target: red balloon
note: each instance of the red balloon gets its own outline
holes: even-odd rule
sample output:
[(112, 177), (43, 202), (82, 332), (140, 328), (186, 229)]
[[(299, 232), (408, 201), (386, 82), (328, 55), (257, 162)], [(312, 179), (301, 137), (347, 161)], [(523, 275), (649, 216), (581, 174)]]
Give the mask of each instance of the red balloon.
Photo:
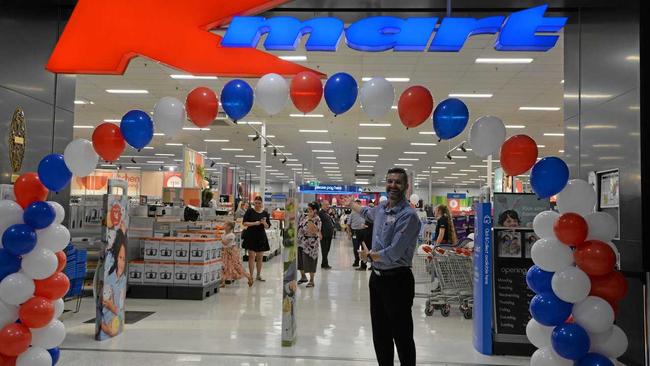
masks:
[(58, 263), (57, 268), (55, 272), (61, 272), (65, 267), (67, 263), (67, 258), (66, 254), (62, 251), (60, 251), (55, 253), (57, 257)]
[(218, 114), (219, 106), (219, 101), (214, 91), (206, 87), (197, 87), (188, 94), (186, 100), (186, 108), (189, 119), (197, 126), (201, 128), (207, 127), (214, 121)]
[(30, 345), (32, 340), (32, 336), (28, 327), (22, 324), (12, 323), (7, 325), (0, 330), (0, 353), (5, 356), (15, 357), (26, 351)]
[(403, 125), (408, 128), (417, 127), (428, 119), (433, 110), (434, 101), (429, 89), (418, 85), (407, 88), (401, 95), (398, 102), (398, 114)]
[(110, 162), (118, 160), (120, 156), (126, 147), (126, 143), (118, 126), (112, 123), (103, 123), (95, 128), (92, 137), (93, 148), (103, 160)]
[(590, 276), (591, 282), (591, 287), (590, 296), (597, 296), (612, 302), (624, 298), (628, 289), (628, 284), (624, 276), (619, 271), (614, 271), (606, 276)]
[(538, 155), (538, 150), (536, 142), (530, 137), (526, 135), (516, 135), (507, 139), (502, 145), (500, 155), (500, 164), (508, 176), (516, 176), (524, 173), (530, 169), (536, 163)]
[(23, 208), (25, 208), (32, 203), (38, 201), (45, 201), (48, 194), (47, 188), (41, 183), (37, 173), (29, 172), (30, 173), (25, 173), (18, 177), (14, 185), (14, 194), (16, 198), (16, 202)]
[(53, 320), (55, 311), (54, 305), (52, 301), (43, 297), (36, 296), (21, 305), (19, 309), (19, 318), (22, 324), (30, 328), (41, 328), (47, 325)]
[(51, 300), (56, 300), (62, 298), (68, 291), (70, 287), (70, 283), (68, 278), (64, 273), (58, 272), (53, 275), (43, 280), (35, 280), (35, 296), (39, 296), (44, 297)]
[(304, 113), (312, 112), (319, 104), (323, 93), (323, 86), (320, 78), (314, 73), (309, 71), (305, 71), (297, 74), (292, 80), (290, 86), (290, 96), (293, 103), (297, 109)]
[(587, 237), (588, 231), (588, 226), (586, 220), (581, 215), (574, 213), (565, 213), (556, 219), (553, 228), (555, 234), (559, 241), (570, 246), (578, 246), (583, 245)]
[(2, 356), (4, 355), (0, 354), (0, 366), (15, 366), (16, 364), (16, 357)]
[(574, 255), (576, 265), (589, 275), (594, 276), (604, 276), (614, 271), (614, 267), (616, 262), (616, 258), (615, 254), (609, 245), (597, 240), (591, 240), (586, 242), (575, 250)]

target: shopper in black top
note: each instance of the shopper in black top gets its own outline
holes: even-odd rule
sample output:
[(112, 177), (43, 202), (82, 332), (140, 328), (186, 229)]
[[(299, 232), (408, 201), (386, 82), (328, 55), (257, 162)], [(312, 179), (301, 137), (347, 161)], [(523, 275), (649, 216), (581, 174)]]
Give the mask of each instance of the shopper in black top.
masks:
[(437, 220), (434, 239), (434, 245), (457, 245), (457, 238), (453, 222), (453, 218), (451, 215), (449, 210), (446, 205), (441, 204), (436, 207), (435, 212), (435, 216)]
[(271, 250), (265, 230), (270, 227), (270, 215), (264, 210), (263, 205), (262, 198), (258, 196), (254, 200), (254, 207), (248, 209), (244, 215), (242, 224), (246, 228), (243, 232), (243, 240), (242, 247), (247, 250), (249, 267), (249, 273), (253, 276), (255, 264), (257, 268), (257, 276), (256, 280), (264, 282), (265, 281), (261, 276), (264, 252)]
[(331, 242), (334, 234), (334, 223), (328, 211), (330, 206), (329, 201), (323, 200), (321, 203), (321, 207), (318, 213), (321, 223), (321, 236), (322, 234), (321, 245), (322, 260), (321, 267), (323, 269), (332, 269), (328, 262), (328, 254), (330, 250), (331, 246)]

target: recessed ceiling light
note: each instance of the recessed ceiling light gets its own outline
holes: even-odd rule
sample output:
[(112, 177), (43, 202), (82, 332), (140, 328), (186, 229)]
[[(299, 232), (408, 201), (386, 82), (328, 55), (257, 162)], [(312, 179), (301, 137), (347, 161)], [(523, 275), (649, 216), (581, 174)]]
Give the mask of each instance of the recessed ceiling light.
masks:
[(393, 165), (397, 166), (401, 166), (412, 167), (413, 165), (414, 164), (401, 163), (397, 163)]
[(630, 56), (626, 56), (626, 60), (629, 61), (640, 61), (640, 56), (638, 55), (628, 55)]
[(524, 125), (506, 125), (504, 126), (508, 129), (523, 129), (527, 127)]
[(393, 125), (389, 123), (360, 123), (359, 126), (362, 127), (390, 127)]
[(382, 147), (378, 147), (364, 146), (360, 146), (356, 149), (361, 150), (382, 150)]
[(436, 164), (447, 165), (453, 165), (457, 164), (454, 162), (446, 161), (442, 161), (440, 162), (436, 162)]
[(451, 173), (451, 175), (456, 176), (466, 176), (469, 174), (463, 173)]
[(183, 144), (181, 143), (165, 143), (166, 146), (183, 146)]
[(72, 127), (75, 129), (91, 129), (95, 128), (95, 126), (85, 125), (76, 125)]
[(392, 106), (391, 107), (392, 110), (397, 110), (398, 108), (398, 106), (394, 105)]
[(106, 89), (106, 92), (113, 94), (149, 94), (148, 90), (140, 89)]
[(448, 176), (444, 177), (444, 179), (460, 179), (460, 177), (454, 176)]
[(520, 109), (518, 110), (525, 111), (558, 111), (562, 108), (558, 107), (539, 107), (523, 106), (518, 108)]
[(527, 64), (533, 62), (533, 58), (476, 58), (474, 63), (483, 64)]
[(372, 165), (357, 165), (357, 168), (374, 168), (374, 166)]
[(322, 114), (291, 114), (288, 116), (292, 117), (297, 118), (322, 118), (325, 116)]
[(422, 135), (435, 135), (435, 132), (433, 131), (420, 131), (419, 134)]
[(477, 168), (487, 168), (487, 165), (470, 165), (470, 167)]
[(300, 129), (299, 132), (304, 133), (328, 133), (328, 130), (322, 129)]
[(369, 182), (367, 181), (355, 181), (355, 184), (360, 185), (369, 185)]
[(246, 163), (255, 164), (260, 164), (261, 162), (262, 161), (247, 160)]
[[(385, 80), (391, 82), (409, 82), (410, 80), (410, 78), (406, 77), (386, 77)], [(371, 77), (362, 77), (362, 81), (369, 81), (373, 78)]]
[(291, 162), (295, 162), (300, 160), (294, 158), (290, 158), (288, 159), (287, 160), (287, 161)]
[(404, 154), (413, 155), (424, 155), (428, 154), (427, 152), (415, 151), (404, 151)]
[(418, 161), (421, 159), (415, 158), (398, 158), (399, 161)]
[(437, 170), (442, 170), (447, 169), (447, 167), (437, 166), (432, 166), (429, 168)]
[(376, 163), (376, 161), (374, 160), (360, 160), (359, 163)]
[(373, 170), (371, 169), (356, 169), (357, 172), (373, 172)]
[(259, 121), (237, 121), (237, 124), (242, 125), (262, 125), (263, 122)]
[(289, 163), (285, 165), (289, 166), (302, 166), (302, 164), (296, 163)]
[(334, 150), (312, 150), (313, 153), (334, 153)]
[(121, 119), (104, 119), (103, 122), (116, 123), (122, 122), (121, 121)]
[(546, 146), (547, 145), (539, 144), (536, 146), (539, 148), (545, 148)]
[(380, 155), (374, 154), (359, 154), (359, 157), (377, 157)]
[(381, 137), (363, 136), (359, 136), (358, 139), (361, 140), (386, 140), (386, 137)]
[(204, 142), (230, 142), (230, 140), (226, 139), (204, 139)]
[(185, 160), (181, 159), (172, 159), (176, 162), (182, 162)]
[(306, 141), (306, 143), (311, 144), (330, 144), (333, 142), (329, 141)]
[(595, 144), (591, 146), (594, 148), (619, 148), (622, 146), (619, 144)]
[(320, 162), (321, 165), (338, 165), (338, 163), (336, 162)]
[(461, 169), (458, 171), (465, 172), (478, 172), (477, 170), (469, 169)]
[(581, 128), (586, 129), (615, 129), (618, 127), (614, 125), (588, 125)]
[(137, 166), (127, 166), (126, 169), (141, 169), (141, 167)]
[(563, 137), (564, 135), (564, 133), (543, 133), (543, 136), (558, 137)]
[(81, 100), (74, 100), (74, 104), (77, 105), (85, 105), (89, 104), (93, 105), (94, 103), (93, 101)]
[(154, 160), (152, 161), (147, 161), (148, 164), (162, 164), (165, 162), (163, 161)]
[(256, 156), (254, 155), (236, 155), (233, 157), (240, 158), (253, 158)]
[(437, 146), (437, 144), (435, 143), (423, 143), (415, 142), (411, 142), (410, 145), (415, 146)]
[(241, 148), (221, 148), (222, 151), (242, 151), (245, 149)]
[(562, 149), (557, 151), (559, 152), (557, 153), (564, 153), (564, 150)]
[(460, 156), (452, 156), (454, 155), (450, 156), (455, 159), (467, 159), (467, 156), (462, 155)]
[(198, 80), (218, 80), (217, 76), (197, 76), (193, 75), (177, 74), (173, 74), (169, 76), (173, 79), (177, 79)]
[(176, 155), (175, 154), (169, 153), (156, 153), (153, 155), (158, 156), (168, 156), (172, 157)]
[(613, 95), (605, 94), (593, 94), (581, 93), (580, 95), (576, 94), (564, 94), (564, 98), (571, 99), (576, 99), (579, 97), (582, 99), (605, 99), (613, 97), (611, 96)]
[(489, 98), (493, 97), (493, 94), (489, 93), (451, 93), (447, 96), (451, 97), (462, 98)]
[(307, 56), (305, 55), (287, 55), (285, 56), (279, 56), (280, 59), (287, 61), (307, 61)]
[(337, 157), (329, 156), (318, 156), (320, 157), (316, 157), (316, 159), (327, 160), (335, 160), (336, 158)]
[(165, 134), (163, 133), (155, 133), (152, 135), (157, 136), (165, 136)]

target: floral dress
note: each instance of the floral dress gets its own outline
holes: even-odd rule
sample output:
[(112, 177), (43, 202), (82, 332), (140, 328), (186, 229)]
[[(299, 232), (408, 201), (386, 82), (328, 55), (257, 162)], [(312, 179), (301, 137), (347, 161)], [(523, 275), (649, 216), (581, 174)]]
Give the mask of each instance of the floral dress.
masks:
[(241, 260), (240, 253), (240, 249), (235, 246), (235, 237), (234, 233), (229, 233), (224, 236), (224, 241), (229, 241), (229, 245), (224, 245), (222, 254), (224, 266), (224, 280), (231, 281), (238, 280), (246, 276)]
[[(298, 230), (298, 245), (306, 255), (307, 253), (311, 258), (316, 259), (318, 258), (319, 250), (320, 238), (318, 234), (315, 235), (308, 232), (307, 228), (308, 224), (309, 217), (305, 214), (301, 219), (299, 223)], [(318, 229), (319, 234), (322, 226), (320, 218), (316, 215), (311, 219)]]

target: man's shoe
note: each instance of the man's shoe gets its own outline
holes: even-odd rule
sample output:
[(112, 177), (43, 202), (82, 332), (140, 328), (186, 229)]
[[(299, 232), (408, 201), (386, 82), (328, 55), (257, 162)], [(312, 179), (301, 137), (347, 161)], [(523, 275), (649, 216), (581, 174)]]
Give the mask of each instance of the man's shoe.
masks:
[(359, 265), (359, 261), (354, 261), (353, 265), (351, 266), (355, 267), (358, 267)]
[(327, 270), (331, 269), (332, 267), (328, 265), (323, 265), (325, 266), (321, 266), (322, 269)]

